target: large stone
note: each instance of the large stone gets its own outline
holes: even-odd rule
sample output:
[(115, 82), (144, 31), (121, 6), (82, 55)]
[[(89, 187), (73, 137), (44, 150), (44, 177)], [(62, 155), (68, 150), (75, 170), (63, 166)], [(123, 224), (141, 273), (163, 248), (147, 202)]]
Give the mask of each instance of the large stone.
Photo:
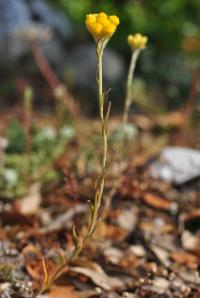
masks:
[[(96, 92), (96, 66), (97, 62), (96, 55), (96, 49), (94, 43), (89, 43), (76, 46), (68, 55), (67, 60), (65, 64), (65, 70), (67, 81), (70, 82), (74, 92), (84, 101), (84, 107), (85, 105), (88, 112), (88, 105), (98, 106), (95, 104)], [(108, 95), (109, 100), (115, 100), (115, 106), (117, 106), (116, 101), (122, 102), (121, 98), (122, 98), (124, 89), (123, 80), (125, 73), (125, 64), (121, 56), (115, 51), (107, 47), (104, 52), (103, 65), (103, 87), (105, 91), (111, 88), (111, 91)], [(91, 109), (93, 113), (95, 108), (95, 107)]]
[[(72, 28), (67, 18), (62, 13), (57, 11), (49, 6), (46, 1), (42, 0), (0, 0), (0, 65), (2, 69), (8, 70), (13, 69), (21, 64), (23, 58), (26, 57), (26, 62), (28, 66), (31, 58), (32, 60), (30, 48), (30, 41), (27, 37), (33, 36), (44, 50), (50, 63), (57, 65), (58, 67), (62, 65), (64, 60), (63, 56), (66, 56), (66, 52), (64, 42), (72, 38)], [(28, 54), (30, 57), (29, 61), (27, 58)], [(22, 70), (25, 66), (23, 64)], [(46, 34), (48, 32), (51, 34)]]
[[(68, 59), (66, 63), (66, 67), (67, 71), (70, 75), (73, 81), (73, 83), (79, 86), (86, 86), (91, 83), (91, 79), (93, 81), (96, 75), (96, 48), (94, 44), (82, 44), (73, 49), (68, 55)], [(103, 61), (103, 69), (104, 79), (110, 82), (116, 81), (121, 79), (125, 69), (123, 60), (116, 52), (110, 49), (105, 49)]]
[(165, 147), (161, 152), (159, 159), (154, 162), (150, 167), (150, 173), (153, 177), (162, 179), (167, 182), (172, 183), (179, 185), (187, 182), (195, 178), (200, 177), (200, 151), (188, 148), (180, 147)]
[(58, 33), (65, 38), (68, 39), (71, 37), (72, 33), (72, 29), (70, 24), (66, 17), (65, 17), (63, 13), (56, 11), (49, 6), (44, 0), (33, 0), (30, 2), (30, 6), (32, 14), (37, 21), (45, 24), (55, 29), (57, 33)]
[(1, 0), (0, 3), (0, 40), (1, 40), (6, 37), (7, 37), (7, 35), (11, 34), (17, 29), (23, 28), (29, 24), (31, 17), (31, 13), (25, 1), (23, 0)]

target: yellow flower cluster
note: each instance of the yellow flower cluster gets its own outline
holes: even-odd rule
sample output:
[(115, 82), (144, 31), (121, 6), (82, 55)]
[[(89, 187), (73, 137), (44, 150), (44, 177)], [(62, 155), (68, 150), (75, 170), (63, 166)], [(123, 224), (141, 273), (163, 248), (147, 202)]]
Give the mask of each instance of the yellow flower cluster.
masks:
[(109, 16), (103, 12), (102, 12), (98, 14), (89, 14), (86, 16), (86, 20), (85, 22), (88, 30), (92, 35), (96, 41), (98, 41), (102, 39), (110, 38), (114, 33), (116, 30), (116, 29), (120, 22), (118, 17), (114, 15), (113, 16)]
[(146, 47), (146, 46), (148, 39), (147, 37), (140, 34), (141, 33), (137, 33), (134, 35), (129, 35), (128, 38), (128, 43), (132, 49), (132, 50), (141, 49), (145, 49)]

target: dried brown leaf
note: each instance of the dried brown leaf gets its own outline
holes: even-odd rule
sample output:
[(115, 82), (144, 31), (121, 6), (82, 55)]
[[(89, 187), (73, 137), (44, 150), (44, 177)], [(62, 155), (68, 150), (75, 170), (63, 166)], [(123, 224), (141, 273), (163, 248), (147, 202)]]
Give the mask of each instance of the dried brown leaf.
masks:
[(73, 287), (69, 286), (66, 287), (62, 286), (54, 286), (50, 291), (47, 296), (47, 297), (52, 298), (78, 298), (78, 297)]
[(96, 270), (90, 268), (74, 267), (69, 268), (70, 270), (70, 271), (78, 273), (86, 276), (90, 278), (94, 283), (95, 284), (105, 290), (109, 290), (123, 287), (123, 282), (119, 279), (114, 277), (110, 277), (105, 273), (101, 267), (97, 265), (96, 268)]
[(185, 265), (189, 268), (192, 269), (196, 269), (198, 266), (200, 260), (199, 259), (199, 258), (194, 255), (190, 253), (182, 252), (174, 252), (171, 254), (171, 258), (179, 265)]
[(145, 193), (143, 197), (143, 199), (145, 202), (147, 204), (156, 209), (166, 210), (170, 210), (171, 208), (171, 201), (165, 198), (149, 193)]

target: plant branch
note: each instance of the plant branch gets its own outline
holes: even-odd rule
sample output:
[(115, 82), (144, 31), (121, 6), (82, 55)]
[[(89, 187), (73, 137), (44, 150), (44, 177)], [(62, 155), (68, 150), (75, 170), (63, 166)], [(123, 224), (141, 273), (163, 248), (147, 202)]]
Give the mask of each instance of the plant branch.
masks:
[(103, 153), (101, 165), (101, 173), (99, 177), (96, 182), (95, 189), (95, 193), (94, 202), (90, 202), (90, 220), (87, 229), (86, 233), (83, 235), (78, 235), (74, 226), (73, 231), (73, 238), (75, 246), (72, 255), (68, 260), (63, 254), (59, 254), (61, 257), (61, 263), (57, 270), (53, 274), (52, 276), (48, 276), (48, 271), (46, 266), (46, 262), (43, 262), (43, 268), (44, 276), (43, 283), (41, 288), (40, 293), (42, 293), (50, 288), (54, 281), (60, 277), (66, 269), (66, 266), (72, 263), (81, 252), (91, 238), (96, 228), (98, 222), (99, 214), (99, 210), (101, 206), (104, 187), (106, 171), (107, 171), (107, 152), (108, 148), (107, 135), (107, 123), (109, 116), (111, 104), (110, 103), (105, 117), (104, 114), (104, 106), (105, 100), (103, 90), (103, 82), (102, 65), (103, 55), (104, 49), (108, 41), (106, 40), (100, 40), (97, 44), (97, 70), (98, 76), (97, 80), (98, 84), (99, 108), (100, 119), (101, 123), (101, 129), (102, 139)]
[(128, 73), (126, 88), (126, 94), (124, 110), (123, 114), (122, 123), (124, 127), (126, 125), (128, 121), (128, 117), (130, 106), (132, 102), (133, 96), (132, 87), (134, 74), (137, 60), (141, 50), (140, 49), (136, 49), (138, 50), (133, 51), (130, 65)]

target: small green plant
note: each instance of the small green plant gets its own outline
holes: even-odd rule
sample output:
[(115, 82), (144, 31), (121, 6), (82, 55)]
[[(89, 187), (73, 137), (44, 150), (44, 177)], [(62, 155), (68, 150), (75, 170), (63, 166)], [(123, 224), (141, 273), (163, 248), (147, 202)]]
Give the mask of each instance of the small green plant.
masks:
[(134, 73), (137, 61), (141, 50), (145, 49), (148, 39), (146, 36), (142, 36), (139, 32), (134, 35), (129, 35), (128, 38), (128, 43), (130, 46), (132, 51), (132, 55), (128, 73), (126, 88), (126, 93), (125, 104), (124, 109), (122, 122), (123, 124), (123, 130), (128, 121), (128, 116), (130, 107), (133, 100), (133, 81)]
[(26, 138), (26, 148), (27, 152), (31, 151), (32, 143), (31, 133), (32, 123), (32, 109), (33, 95), (33, 91), (31, 87), (27, 86), (24, 91), (24, 98), (23, 103), (24, 113), (24, 117), (23, 121), (25, 134)]
[(9, 124), (7, 132), (7, 137), (9, 142), (7, 148), (6, 147), (6, 152), (11, 154), (12, 153), (22, 153), (25, 151), (26, 143), (26, 138), (23, 126), (22, 125), (17, 119), (13, 119)]
[(65, 126), (57, 130), (53, 126), (48, 126), (40, 128), (35, 125), (32, 127), (30, 136), (31, 142), (31, 151), (27, 153), (26, 140), (26, 135), (25, 130), (21, 123), (16, 120), (12, 120), (9, 125), (7, 135), (7, 141), (8, 145), (2, 158), (2, 164), (0, 170), (0, 198), (4, 197), (11, 199), (24, 197), (28, 192), (31, 184), (40, 181), (44, 185), (49, 182), (57, 180), (59, 177), (59, 172), (55, 170), (54, 165), (55, 160), (65, 151), (67, 145), (74, 137), (76, 132), (73, 126)]
[(119, 170), (118, 173), (118, 177), (114, 183), (112, 188), (106, 198), (104, 202), (104, 208), (102, 218), (105, 219), (108, 213), (112, 198), (116, 192), (116, 190), (122, 179), (121, 175), (124, 169), (126, 163), (124, 163), (125, 159), (125, 155), (126, 141), (130, 136), (135, 136), (136, 132), (133, 127), (128, 124), (128, 118), (130, 107), (133, 101), (133, 83), (134, 73), (137, 61), (141, 50), (145, 49), (148, 39), (147, 37), (140, 34), (139, 32), (134, 35), (129, 35), (127, 40), (130, 47), (131, 47), (132, 53), (127, 79), (126, 88), (126, 94), (123, 114), (122, 117), (122, 124), (119, 128), (119, 130), (115, 132), (115, 137), (118, 137), (119, 146), (118, 147), (118, 161), (119, 159), (118, 166)]
[(43, 260), (42, 264), (44, 275), (43, 281), (40, 293), (42, 293), (48, 289), (52, 284), (66, 269), (66, 265), (71, 263), (81, 252), (89, 240), (92, 236), (96, 228), (98, 222), (99, 216), (99, 210), (101, 206), (102, 198), (104, 189), (105, 177), (108, 166), (107, 161), (108, 142), (107, 133), (107, 124), (109, 117), (110, 112), (111, 104), (109, 103), (107, 111), (105, 113), (105, 95), (103, 91), (103, 84), (102, 63), (104, 50), (107, 44), (114, 33), (116, 29), (119, 24), (119, 18), (116, 16), (108, 16), (102, 12), (98, 14), (90, 14), (86, 16), (86, 26), (88, 30), (94, 38), (96, 44), (97, 64), (97, 80), (98, 86), (99, 108), (100, 119), (101, 125), (103, 154), (102, 155), (101, 169), (101, 173), (97, 180), (95, 184), (95, 190), (94, 201), (90, 203), (90, 217), (88, 225), (84, 233), (77, 234), (75, 226), (73, 229), (74, 250), (70, 258), (68, 260), (61, 251), (59, 252), (60, 260), (60, 265), (56, 271), (54, 272), (52, 276), (49, 275), (47, 266), (45, 260)]

